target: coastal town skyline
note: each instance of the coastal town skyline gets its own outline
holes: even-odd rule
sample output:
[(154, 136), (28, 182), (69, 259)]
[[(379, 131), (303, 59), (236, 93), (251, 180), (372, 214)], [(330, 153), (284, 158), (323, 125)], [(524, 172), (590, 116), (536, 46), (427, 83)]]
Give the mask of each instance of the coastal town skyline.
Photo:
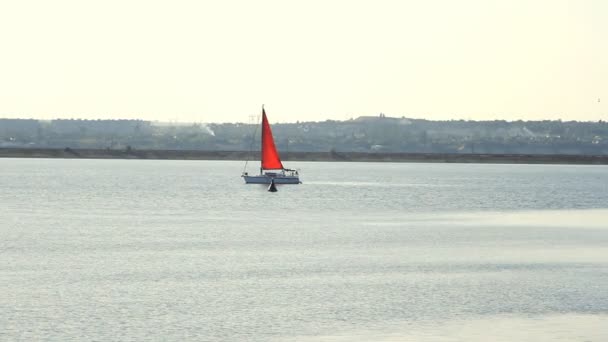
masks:
[(608, 3), (595, 0), (480, 1), (340, 1), (299, 3), (280, 1), (173, 2), (113, 1), (99, 3), (62, 0), (50, 3), (40, 1), (10, 2), (0, 5), (0, 30), (6, 52), (0, 56), (0, 118), (67, 119), (136, 119), (170, 122), (247, 122), (259, 114), (264, 103), (272, 122), (343, 120), (382, 113), (388, 116), (441, 120), (561, 120), (596, 121), (608, 119), (608, 49), (603, 39), (608, 33)]

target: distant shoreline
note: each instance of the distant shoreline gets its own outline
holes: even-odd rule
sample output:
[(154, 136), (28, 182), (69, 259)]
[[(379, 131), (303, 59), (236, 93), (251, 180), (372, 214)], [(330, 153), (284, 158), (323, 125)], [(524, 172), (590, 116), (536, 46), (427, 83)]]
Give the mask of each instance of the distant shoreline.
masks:
[[(521, 164), (577, 164), (608, 165), (608, 155), (572, 155), (528, 154), (462, 154), (440, 153), (376, 153), (354, 152), (284, 152), (280, 154), (284, 161), (368, 162), (425, 162), (448, 163), (498, 163)], [(34, 148), (0, 148), (0, 158), (53, 158), (76, 159), (112, 159), (173, 160), (252, 160), (252, 153), (245, 151), (212, 151), (190, 150), (146, 150), (126, 149), (122, 150), (108, 149)]]

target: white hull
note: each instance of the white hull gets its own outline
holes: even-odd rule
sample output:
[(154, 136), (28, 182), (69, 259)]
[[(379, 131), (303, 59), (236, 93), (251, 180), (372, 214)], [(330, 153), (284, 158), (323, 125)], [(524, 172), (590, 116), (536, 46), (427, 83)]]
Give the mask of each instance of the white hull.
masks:
[(252, 176), (244, 174), (242, 176), (247, 184), (270, 184), (272, 179), (274, 179), (275, 184), (300, 184), (299, 176), (295, 175), (281, 175), (283, 174), (269, 175), (266, 174), (262, 175), (258, 175)]

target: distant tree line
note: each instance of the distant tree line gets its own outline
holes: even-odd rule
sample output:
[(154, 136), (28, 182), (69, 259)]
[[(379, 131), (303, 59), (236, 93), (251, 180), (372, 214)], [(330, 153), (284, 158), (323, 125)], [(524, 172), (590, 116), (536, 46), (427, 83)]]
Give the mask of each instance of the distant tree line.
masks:
[[(608, 154), (608, 122), (550, 121), (467, 121), (463, 120), (433, 121), (418, 119), (388, 117), (381, 115), (341, 121), (282, 123), (272, 125), (276, 144), (282, 154), (290, 151), (307, 152), (400, 152), (496, 154), (505, 153), (528, 154)], [(239, 123), (207, 124), (162, 123), (139, 120), (88, 120), (66, 119), (45, 121), (22, 119), (0, 119), (0, 147), (132, 149), (153, 149), (227, 151), (246, 151), (259, 148), (259, 125)]]

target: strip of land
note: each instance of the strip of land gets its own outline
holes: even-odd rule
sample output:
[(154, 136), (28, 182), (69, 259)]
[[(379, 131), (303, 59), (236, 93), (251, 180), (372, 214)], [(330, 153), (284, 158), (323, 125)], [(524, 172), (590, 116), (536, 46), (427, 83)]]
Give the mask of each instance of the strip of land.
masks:
[[(296, 152), (282, 153), (282, 159), (288, 161), (378, 162), (428, 162), (451, 163), (510, 163), (533, 164), (585, 164), (608, 165), (608, 155), (519, 154), (457, 154), (435, 153), (375, 153), (353, 152), (333, 152)], [(171, 160), (248, 160), (257, 159), (257, 154), (245, 151), (214, 151), (192, 150), (142, 150), (130, 149), (118, 150), (114, 149), (30, 148), (0, 148), (0, 158), (44, 158), (95, 159), (148, 159)]]

